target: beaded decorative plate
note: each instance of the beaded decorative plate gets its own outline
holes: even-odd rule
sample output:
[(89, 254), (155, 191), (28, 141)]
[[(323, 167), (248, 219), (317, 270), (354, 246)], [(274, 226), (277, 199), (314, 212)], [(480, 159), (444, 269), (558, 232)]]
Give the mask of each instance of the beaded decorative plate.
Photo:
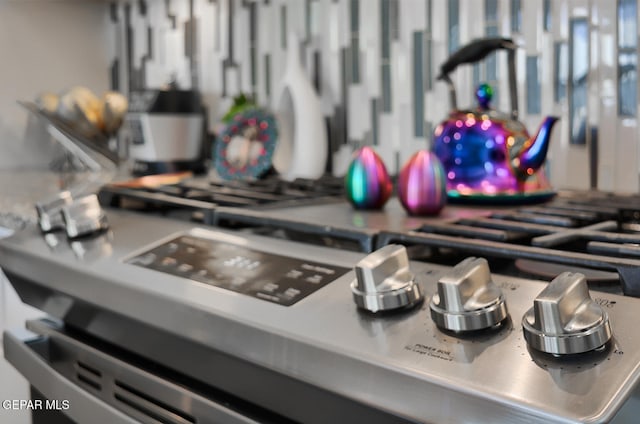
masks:
[(275, 116), (259, 108), (250, 108), (242, 111), (234, 116), (217, 138), (215, 144), (215, 153), (214, 166), (219, 175), (225, 179), (244, 179), (259, 178), (271, 168), (272, 162), (272, 157), (277, 139), (277, 126)]

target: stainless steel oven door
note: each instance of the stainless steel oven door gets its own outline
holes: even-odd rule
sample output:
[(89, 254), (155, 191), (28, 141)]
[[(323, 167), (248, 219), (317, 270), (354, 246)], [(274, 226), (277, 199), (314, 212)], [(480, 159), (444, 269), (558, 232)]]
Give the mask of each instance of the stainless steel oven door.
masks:
[(29, 322), (30, 330), (9, 330), (4, 332), (3, 340), (5, 357), (33, 386), (56, 405), (68, 406), (62, 412), (76, 422), (125, 423), (168, 423), (173, 424), (204, 423), (258, 423), (254, 419), (193, 392), (182, 386), (101, 351), (63, 333), (56, 322), (39, 320)]

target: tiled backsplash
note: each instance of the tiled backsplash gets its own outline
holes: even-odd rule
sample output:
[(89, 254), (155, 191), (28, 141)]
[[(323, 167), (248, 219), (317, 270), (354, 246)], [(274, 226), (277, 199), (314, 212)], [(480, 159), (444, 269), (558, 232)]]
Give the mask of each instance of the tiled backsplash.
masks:
[[(209, 107), (211, 123), (217, 122), (239, 92), (250, 93), (264, 106), (273, 106), (285, 65), (285, 51), (293, 33), (299, 41), (305, 70), (319, 93), (329, 129), (332, 169), (337, 173), (344, 171), (350, 152), (358, 146), (374, 144), (393, 174), (417, 150), (430, 146), (432, 128), (447, 115), (449, 108), (447, 86), (436, 79), (440, 65), (451, 52), (474, 38), (489, 36), (510, 36), (521, 46), (517, 60), (520, 117), (533, 133), (546, 113), (563, 117), (552, 139), (549, 171), (555, 186), (585, 188), (593, 185), (606, 190), (638, 191), (638, 172), (628, 173), (629, 168), (638, 170), (637, 97), (637, 0), (526, 0), (167, 0), (163, 1), (124, 1), (111, 4), (113, 58), (112, 83), (123, 92), (132, 88), (157, 87), (174, 78), (181, 87), (201, 90)], [(487, 80), (497, 90), (494, 108), (509, 109), (506, 55), (496, 54), (477, 65), (461, 67), (453, 74), (460, 107), (473, 106), (474, 86)]]

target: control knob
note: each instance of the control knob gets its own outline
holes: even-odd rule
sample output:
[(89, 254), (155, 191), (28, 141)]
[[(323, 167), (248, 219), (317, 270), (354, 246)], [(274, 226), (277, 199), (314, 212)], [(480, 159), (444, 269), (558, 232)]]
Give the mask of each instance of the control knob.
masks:
[(64, 227), (64, 222), (62, 214), (62, 209), (72, 203), (72, 198), (69, 191), (63, 191), (51, 197), (35, 204), (38, 216), (38, 221), (40, 228), (44, 233), (59, 229)]
[(358, 307), (374, 312), (392, 310), (412, 306), (421, 301), (423, 297), (420, 285), (415, 282), (413, 274), (410, 270), (407, 252), (404, 246), (391, 244), (384, 247), (368, 255), (357, 264), (355, 268), (356, 279), (351, 285), (354, 300)]
[(91, 194), (75, 200), (70, 204), (62, 208), (62, 213), (68, 238), (76, 238), (89, 235), (108, 229), (108, 224), (106, 216), (100, 205), (96, 194)]
[(432, 296), (430, 304), (431, 316), (438, 327), (448, 330), (458, 332), (480, 330), (492, 327), (503, 321), (508, 315), (505, 298), (500, 288), (492, 281), (488, 263), (484, 258), (469, 257), (453, 267), (451, 271), (440, 278), (437, 284), (437, 292)]
[(596, 303), (591, 299), (586, 281), (585, 276), (579, 273), (564, 272), (555, 278), (534, 300), (534, 305), (524, 316), (522, 322), (524, 336), (529, 346), (537, 350), (556, 355), (581, 353), (591, 351), (603, 346), (611, 337), (611, 330), (607, 313)]

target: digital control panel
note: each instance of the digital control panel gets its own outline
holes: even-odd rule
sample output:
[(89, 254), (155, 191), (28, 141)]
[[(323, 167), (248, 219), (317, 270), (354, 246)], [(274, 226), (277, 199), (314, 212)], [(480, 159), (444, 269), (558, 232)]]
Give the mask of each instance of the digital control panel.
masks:
[(246, 247), (207, 239), (185, 234), (125, 261), (131, 264), (208, 284), (286, 306), (290, 306), (348, 272), (350, 269), (253, 250)]

